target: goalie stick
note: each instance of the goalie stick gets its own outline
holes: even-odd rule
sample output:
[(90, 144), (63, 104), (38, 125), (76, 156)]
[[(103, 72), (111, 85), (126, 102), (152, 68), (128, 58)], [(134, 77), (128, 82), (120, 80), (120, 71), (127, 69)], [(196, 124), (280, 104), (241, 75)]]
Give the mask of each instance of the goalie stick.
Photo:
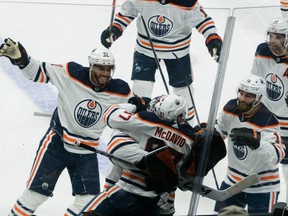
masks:
[[(257, 174), (251, 174), (242, 180), (238, 182), (232, 186), (224, 190), (217, 190), (202, 184), (200, 188), (199, 194), (204, 197), (206, 197), (216, 201), (222, 201), (227, 199), (234, 195), (239, 193), (243, 191), (245, 189), (259, 182), (259, 175)], [(88, 150), (90, 150), (100, 154), (109, 158), (109, 159), (113, 159), (118, 161), (124, 163), (129, 166), (135, 166), (135, 164), (122, 158), (113, 155), (101, 150), (95, 148), (90, 146), (85, 145), (81, 143), (77, 143), (76, 146), (82, 147)], [(181, 187), (180, 190), (182, 188), (186, 190), (193, 191), (194, 184), (192, 176), (191, 179), (183, 179), (181, 183)], [(169, 148), (168, 146), (164, 146), (162, 147), (157, 149), (149, 153), (150, 154), (155, 154), (161, 151), (163, 151)]]

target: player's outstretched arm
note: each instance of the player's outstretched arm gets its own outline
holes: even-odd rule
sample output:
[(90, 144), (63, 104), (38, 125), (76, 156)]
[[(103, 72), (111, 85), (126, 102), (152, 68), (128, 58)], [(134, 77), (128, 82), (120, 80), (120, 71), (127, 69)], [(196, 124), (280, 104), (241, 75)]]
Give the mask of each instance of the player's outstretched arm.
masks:
[(29, 58), (25, 49), (20, 42), (15, 42), (11, 39), (10, 38), (6, 38), (3, 44), (1, 44), (0, 49), (0, 56), (4, 56), (8, 58), (10, 58), (9, 59), (13, 65), (16, 65), (21, 69), (25, 68), (29, 63)]

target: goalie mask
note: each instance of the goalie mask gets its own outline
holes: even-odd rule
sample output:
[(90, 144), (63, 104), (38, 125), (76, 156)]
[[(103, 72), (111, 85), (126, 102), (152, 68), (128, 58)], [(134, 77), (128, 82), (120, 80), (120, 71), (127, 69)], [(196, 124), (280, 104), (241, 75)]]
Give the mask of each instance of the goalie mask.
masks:
[[(260, 103), (263, 95), (265, 91), (265, 80), (262, 78), (258, 76), (254, 75), (249, 75), (249, 76), (241, 80), (241, 81), (238, 87), (237, 95), (237, 99), (239, 107), (245, 105), (246, 107), (243, 111), (247, 112)], [(240, 94), (243, 94), (243, 92), (254, 98), (255, 98), (250, 104), (246, 104), (240, 100)]]
[(288, 39), (288, 22), (286, 19), (282, 18), (276, 18), (278, 19), (273, 19), (272, 23), (269, 26), (266, 32), (266, 40), (269, 47), (271, 51), (274, 55), (279, 56), (287, 55)]
[(147, 108), (147, 110), (154, 113), (161, 119), (168, 121), (176, 121), (178, 117), (178, 116), (182, 116), (185, 119), (188, 111), (188, 106), (184, 98), (181, 97), (177, 95), (169, 94), (171, 95), (164, 95), (156, 97), (152, 99)]

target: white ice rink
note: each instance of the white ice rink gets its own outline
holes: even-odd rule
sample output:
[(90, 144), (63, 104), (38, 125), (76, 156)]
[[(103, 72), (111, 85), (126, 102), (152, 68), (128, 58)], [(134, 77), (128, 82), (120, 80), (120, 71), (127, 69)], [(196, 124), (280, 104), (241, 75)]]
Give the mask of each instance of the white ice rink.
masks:
[[(110, 21), (112, 0), (61, 0), (5, 1), (0, 0), (0, 43), (7, 37), (20, 41), (27, 50), (28, 54), (38, 59), (52, 63), (64, 63), (68, 61), (75, 61), (84, 65), (88, 65), (87, 57), (93, 48), (100, 46), (100, 33), (108, 26)], [(16, 67), (12, 66), (7, 59), (0, 58), (0, 95), (1, 99), (0, 114), (0, 176), (0, 215), (7, 215), (13, 204), (23, 191), (26, 183), (39, 141), (47, 130), (49, 122), (49, 118), (33, 116), (34, 112), (51, 112), (56, 105), (56, 90), (50, 85), (41, 85), (32, 83), (24, 78)], [(236, 19), (231, 48), (219, 107), (213, 107), (219, 110), (230, 99), (236, 96), (235, 89), (240, 79), (249, 74), (255, 50), (258, 44), (264, 41), (264, 31), (272, 18), (280, 16), (279, 0), (199, 0), (206, 9), (207, 13), (214, 18), (220, 35), (224, 36), (226, 22), (228, 15), (234, 15)], [(207, 121), (218, 66), (209, 55), (202, 37), (194, 28), (191, 47), (191, 55), (194, 73), (195, 103), (201, 121)], [(135, 23), (132, 23), (111, 49), (116, 59), (116, 70), (114, 76), (121, 78), (132, 84), (130, 78), (132, 63), (132, 57), (136, 33)], [(73, 201), (69, 179), (66, 170), (61, 176), (53, 196), (36, 211), (36, 215), (43, 216), (60, 216), (64, 214), (65, 210)], [(176, 215), (187, 215), (191, 196), (190, 192), (177, 191), (176, 198)], [(200, 197), (197, 214), (213, 214), (214, 201)], [(217, 178), (219, 185), (225, 176), (227, 163), (225, 159), (215, 167)], [(154, 87), (153, 96), (166, 92), (159, 73), (157, 73), (157, 81)], [(213, 177), (210, 172), (204, 180), (205, 185), (216, 188)], [(107, 159), (100, 156), (101, 179), (105, 174)], [(284, 201), (284, 186), (282, 182), (279, 201)], [(117, 6), (121, 5), (124, 0), (117, 0)], [(109, 130), (103, 136), (104, 142), (108, 135)], [(165, 74), (165, 66), (161, 65)]]

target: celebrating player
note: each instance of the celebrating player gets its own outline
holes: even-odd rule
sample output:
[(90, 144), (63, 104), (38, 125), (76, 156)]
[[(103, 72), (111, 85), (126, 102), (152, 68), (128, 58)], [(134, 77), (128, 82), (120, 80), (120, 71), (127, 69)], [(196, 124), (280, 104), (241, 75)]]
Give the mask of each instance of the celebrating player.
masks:
[(288, 22), (286, 18), (275, 18), (268, 26), (266, 34), (267, 38), (266, 42), (262, 43), (257, 47), (251, 73), (260, 76), (266, 80), (266, 93), (263, 98), (263, 102), (268, 109), (274, 113), (280, 124), (280, 134), (283, 142), (286, 146), (286, 157), (281, 161), (282, 167), (282, 171), (286, 184), (286, 203), (288, 200), (288, 119), (287, 115), (288, 111)]
[[(188, 87), (193, 94), (193, 88), (192, 84), (193, 78), (192, 70), (189, 51), (193, 27), (206, 39), (205, 43), (211, 56), (218, 62), (222, 44), (222, 40), (217, 33), (214, 21), (199, 4), (196, 0), (158, 0), (152, 1), (126, 0), (122, 6), (120, 12), (116, 15), (112, 26), (107, 28), (102, 32), (101, 39), (102, 44), (106, 47), (110, 47), (115, 40), (117, 40), (132, 21), (137, 17), (137, 38), (134, 56), (132, 73), (133, 87), (133, 92), (140, 96), (151, 97), (155, 80), (155, 73), (158, 66), (156, 60), (163, 60), (166, 66), (169, 78), (169, 83), (173, 88), (174, 93), (183, 97), (187, 102), (189, 106), (189, 112), (186, 120), (193, 122), (194, 111)], [(153, 46), (149, 43), (151, 38)], [(154, 46), (155, 55), (153, 51)]]
[(223, 190), (233, 185), (252, 173), (257, 173), (260, 177), (260, 181), (242, 192), (224, 201), (217, 201), (214, 209), (218, 211), (227, 206), (236, 205), (244, 208), (248, 204), (248, 213), (266, 213), (271, 212), (273, 206), (277, 201), (280, 189), (280, 179), (279, 175), (278, 164), (283, 158), (285, 154), (285, 147), (281, 143), (279, 123), (273, 113), (269, 111), (261, 101), (264, 96), (265, 86), (265, 79), (254, 75), (250, 75), (242, 80), (238, 87), (237, 98), (231, 100), (224, 106), (223, 110), (219, 115), (215, 127), (224, 137), (228, 137), (228, 162), (227, 175), (220, 188)]
[(72, 186), (73, 194), (75, 197), (74, 203), (68, 208), (65, 215), (77, 215), (87, 202), (93, 197), (100, 192), (99, 176), (97, 155), (93, 152), (77, 146), (80, 143), (90, 146), (95, 147), (99, 146), (99, 138), (105, 126), (103, 118), (103, 112), (112, 104), (119, 103), (127, 101), (130, 96), (130, 89), (127, 83), (119, 79), (111, 79), (115, 66), (115, 60), (111, 52), (105, 48), (97, 48), (88, 56), (90, 67), (84, 67), (74, 62), (70, 62), (64, 65), (56, 65), (38, 61), (28, 56), (27, 52), (21, 44), (8, 38), (4, 42), (0, 47), (0, 56), (8, 57), (13, 65), (17, 65), (26, 77), (34, 82), (45, 83), (51, 82), (58, 90), (58, 105), (53, 114), (51, 121), (50, 126), (40, 142), (27, 183), (27, 188), (24, 192), (18, 199), (11, 210), (9, 216), (24, 215), (32, 215), (40, 205), (53, 195), (53, 191), (60, 175), (65, 168), (68, 170)]
[[(203, 130), (192, 128), (185, 120), (188, 108), (185, 99), (176, 95), (164, 95), (154, 98), (148, 105), (147, 112), (145, 106), (141, 105), (141, 99), (137, 98), (130, 98), (131, 104), (117, 104), (110, 107), (104, 114), (104, 119), (108, 126), (114, 129), (114, 135), (108, 145), (107, 152), (118, 157), (125, 158), (136, 166), (130, 166), (113, 159), (112, 160), (115, 165), (107, 177), (106, 182), (107, 190), (92, 199), (83, 211), (85, 215), (126, 216), (130, 215), (145, 216), (159, 215), (161, 203), (165, 203), (167, 208), (167, 200), (174, 198), (169, 196), (171, 191), (173, 192), (179, 183), (177, 179), (187, 176), (195, 176), (198, 161), (198, 157), (202, 146)], [(216, 163), (226, 155), (226, 147), (220, 135), (215, 132), (212, 144), (213, 152), (210, 153), (208, 163), (205, 174), (216, 165)], [(155, 150), (167, 145), (168, 149), (155, 153)], [(173, 211), (168, 214), (173, 215)]]

